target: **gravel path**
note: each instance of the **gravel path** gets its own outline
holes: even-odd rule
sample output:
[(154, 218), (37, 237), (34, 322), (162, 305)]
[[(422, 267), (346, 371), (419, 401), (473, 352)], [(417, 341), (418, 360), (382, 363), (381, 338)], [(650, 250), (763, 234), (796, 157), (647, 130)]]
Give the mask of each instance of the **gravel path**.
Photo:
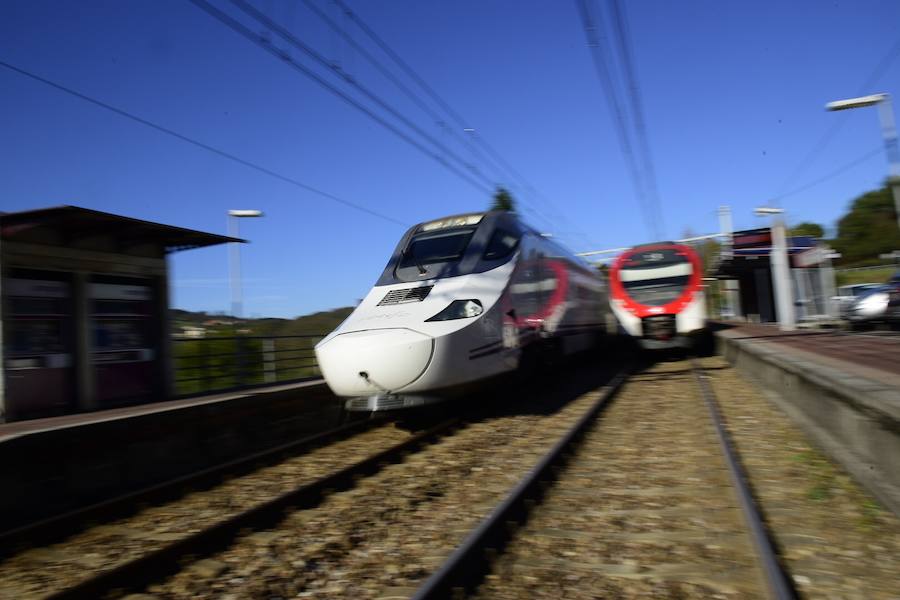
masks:
[(215, 487), (189, 494), (171, 502), (147, 508), (129, 517), (90, 528), (56, 544), (27, 550), (12, 556), (0, 563), (0, 598), (40, 598), (166, 545), (274, 497), (340, 469), (382, 449), (398, 444), (410, 436), (409, 432), (388, 424), (336, 442), (282, 462), (226, 481)]
[(703, 360), (731, 433), (742, 456), (757, 497), (760, 502), (800, 592), (809, 597), (873, 599), (878, 598), (900, 598), (900, 521), (860, 489), (847, 474), (824, 457), (792, 422), (754, 386), (745, 380), (720, 357)]
[(751, 598), (763, 597), (755, 555), (736, 502), (709, 416), (687, 361), (658, 364), (631, 378), (594, 428), (587, 434), (572, 461), (495, 564), (493, 571), (478, 590), (479, 598), (579, 599), (584, 598)]

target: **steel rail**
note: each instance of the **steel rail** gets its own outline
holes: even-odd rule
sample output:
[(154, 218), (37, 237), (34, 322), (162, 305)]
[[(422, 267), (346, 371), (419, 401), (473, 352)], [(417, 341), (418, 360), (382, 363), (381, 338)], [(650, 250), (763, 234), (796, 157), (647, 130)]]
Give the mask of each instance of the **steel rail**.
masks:
[(431, 600), (457, 597), (467, 589), (472, 589), (483, 577), (490, 567), (490, 560), (512, 537), (514, 528), (527, 519), (531, 501), (539, 501), (547, 484), (556, 478), (556, 473), (569, 460), (570, 452), (580, 440), (589, 427), (608, 405), (631, 371), (629, 365), (621, 371), (604, 387), (600, 397), (503, 500), (467, 537), (455, 550), (443, 565), (424, 582), (412, 596), (412, 600)]
[(759, 559), (769, 597), (778, 600), (792, 600), (798, 597), (796, 590), (781, 563), (774, 544), (770, 537), (766, 526), (752, 494), (748, 476), (741, 462), (733, 442), (726, 428), (713, 391), (701, 366), (694, 358), (691, 362), (692, 370), (711, 417), (728, 468), (731, 481), (733, 485)]
[(416, 450), (443, 433), (451, 430), (461, 422), (461, 418), (455, 417), (415, 435), (402, 442), (313, 482), (306, 484), (166, 546), (89, 578), (71, 587), (49, 595), (46, 600), (94, 599), (106, 597), (111, 592), (122, 593), (141, 589), (183, 568), (182, 561), (188, 557), (193, 560), (212, 554), (225, 548), (239, 535), (248, 530), (258, 530), (276, 525), (291, 510), (314, 507), (333, 492), (353, 488), (358, 477), (377, 473), (387, 464), (401, 461), (405, 455)]
[(60, 514), (35, 521), (26, 525), (0, 532), (0, 559), (23, 547), (32, 547), (54, 542), (86, 528), (87, 524), (97, 521), (107, 522), (133, 514), (141, 504), (158, 504), (176, 499), (188, 492), (210, 488), (226, 479), (238, 477), (268, 465), (287, 459), (306, 449), (314, 448), (373, 428), (389, 421), (388, 417), (382, 415), (371, 419), (355, 421), (350, 423), (200, 470)]

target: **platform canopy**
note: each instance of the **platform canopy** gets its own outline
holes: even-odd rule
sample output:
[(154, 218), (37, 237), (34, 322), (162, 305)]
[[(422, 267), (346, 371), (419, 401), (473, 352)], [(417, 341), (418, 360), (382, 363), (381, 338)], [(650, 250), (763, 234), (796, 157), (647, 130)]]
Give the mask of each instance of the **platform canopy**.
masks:
[(116, 247), (125, 248), (143, 244), (153, 244), (163, 248), (165, 253), (169, 253), (231, 242), (245, 242), (245, 240), (132, 218), (74, 206), (61, 206), (9, 213), (0, 213), (0, 233), (4, 240), (43, 243), (68, 246), (100, 237), (111, 240)]
[[(762, 268), (768, 269), (770, 264), (769, 258), (772, 250), (771, 230), (767, 227), (749, 230), (734, 232), (731, 245), (723, 248), (722, 255), (714, 276), (721, 279), (735, 277), (747, 272)], [(821, 260), (809, 261), (813, 253), (826, 247), (809, 236), (789, 236), (787, 240), (787, 252), (790, 258), (792, 267), (810, 266), (812, 264), (818, 264)], [(822, 252), (823, 257), (828, 253)]]

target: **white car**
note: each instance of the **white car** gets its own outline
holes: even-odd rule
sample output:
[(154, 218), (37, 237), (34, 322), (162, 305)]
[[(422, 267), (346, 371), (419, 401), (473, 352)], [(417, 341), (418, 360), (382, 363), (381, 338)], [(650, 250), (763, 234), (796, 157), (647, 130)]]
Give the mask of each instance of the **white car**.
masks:
[(840, 286), (838, 289), (838, 294), (831, 299), (837, 303), (840, 315), (845, 316), (853, 303), (868, 292), (881, 286), (883, 284), (873, 283), (863, 283)]
[(867, 290), (848, 307), (846, 315), (846, 318), (856, 325), (878, 321), (886, 320), (888, 307), (892, 288), (890, 285), (879, 285)]

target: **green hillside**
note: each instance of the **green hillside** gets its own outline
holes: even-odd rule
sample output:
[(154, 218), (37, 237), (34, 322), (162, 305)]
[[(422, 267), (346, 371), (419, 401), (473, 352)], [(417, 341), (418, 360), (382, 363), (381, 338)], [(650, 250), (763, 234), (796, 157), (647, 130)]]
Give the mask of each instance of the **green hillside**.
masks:
[(173, 309), (171, 313), (174, 347), (176, 390), (179, 395), (189, 395), (256, 385), (316, 377), (320, 375), (313, 350), (315, 344), (339, 325), (353, 311), (350, 306), (289, 319), (270, 318), (250, 319), (237, 319), (227, 316)]
[(341, 323), (352, 311), (353, 307), (344, 307), (327, 311), (319, 312), (290, 319), (276, 318), (237, 319), (231, 316), (212, 314), (201, 311), (195, 312), (178, 309), (170, 310), (171, 331), (176, 337), (182, 335), (185, 327), (195, 327), (205, 329), (203, 337), (218, 336), (232, 336), (236, 330), (244, 335), (257, 336), (322, 335), (329, 333)]

